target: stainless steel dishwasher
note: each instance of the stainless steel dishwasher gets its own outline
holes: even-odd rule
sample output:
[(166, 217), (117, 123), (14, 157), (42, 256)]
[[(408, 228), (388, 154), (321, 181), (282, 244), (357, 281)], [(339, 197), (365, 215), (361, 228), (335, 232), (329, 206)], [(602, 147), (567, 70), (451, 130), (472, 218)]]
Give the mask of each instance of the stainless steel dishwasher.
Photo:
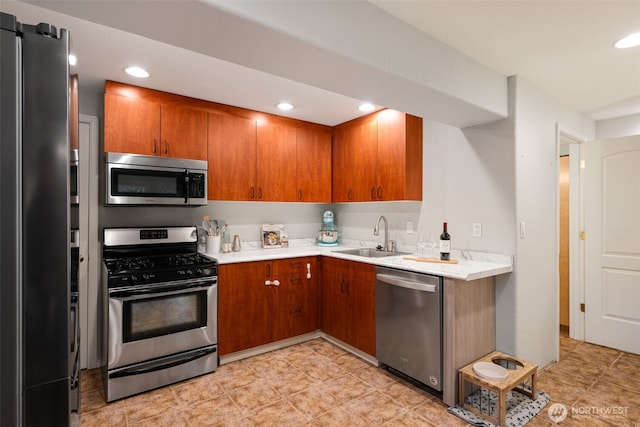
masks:
[(381, 267), (376, 267), (376, 356), (380, 365), (415, 380), (439, 392), (442, 390), (442, 278), (434, 276)]

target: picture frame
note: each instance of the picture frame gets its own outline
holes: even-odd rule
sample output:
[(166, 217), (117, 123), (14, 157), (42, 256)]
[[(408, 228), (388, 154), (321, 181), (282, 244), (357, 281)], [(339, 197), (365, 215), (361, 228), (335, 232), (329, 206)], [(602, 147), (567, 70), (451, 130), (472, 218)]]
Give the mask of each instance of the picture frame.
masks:
[(263, 224), (261, 233), (262, 239), (262, 244), (264, 249), (277, 248), (281, 248), (282, 244), (281, 240), (283, 228), (283, 224)]

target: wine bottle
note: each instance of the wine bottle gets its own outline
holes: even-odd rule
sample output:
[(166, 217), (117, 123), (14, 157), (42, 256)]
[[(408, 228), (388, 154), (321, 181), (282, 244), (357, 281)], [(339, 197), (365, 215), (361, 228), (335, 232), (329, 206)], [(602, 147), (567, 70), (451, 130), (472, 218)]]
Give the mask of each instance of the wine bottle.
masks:
[(440, 259), (444, 261), (450, 260), (450, 236), (447, 230), (447, 224), (445, 221), (443, 224), (443, 231), (440, 236)]

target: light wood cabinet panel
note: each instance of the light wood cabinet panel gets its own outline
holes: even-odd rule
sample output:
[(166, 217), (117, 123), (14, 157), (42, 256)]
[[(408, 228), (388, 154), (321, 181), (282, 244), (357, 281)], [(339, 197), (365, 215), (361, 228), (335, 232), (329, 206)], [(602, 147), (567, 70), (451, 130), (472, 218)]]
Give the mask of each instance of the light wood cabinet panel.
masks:
[(412, 200), (422, 200), (422, 118), (387, 109), (340, 125), (334, 129), (333, 162), (333, 202)]
[(467, 281), (445, 278), (443, 285), (443, 376), (442, 380), (443, 392), (443, 402), (449, 406), (456, 405), (458, 397), (458, 370), (463, 367), (496, 350), (495, 277), (489, 277), (471, 281)]
[(332, 190), (331, 185), (331, 170), (332, 142), (331, 133), (300, 127), (296, 129), (296, 171), (297, 193), (296, 201), (303, 202), (311, 202), (330, 203)]
[(257, 125), (257, 201), (280, 201), (284, 202), (295, 201), (296, 197), (296, 128), (276, 123), (266, 122)]
[(324, 258), (322, 269), (323, 278), (322, 283), (322, 328), (324, 332), (368, 354), (375, 356), (375, 271), (373, 265), (368, 264), (328, 258)]
[(104, 101), (104, 151), (109, 152), (118, 152), (151, 155), (159, 155), (160, 133), (160, 104), (142, 99), (125, 97), (106, 93)]
[(222, 114), (208, 113), (208, 200), (228, 200), (247, 201), (256, 199), (256, 126), (254, 120)]

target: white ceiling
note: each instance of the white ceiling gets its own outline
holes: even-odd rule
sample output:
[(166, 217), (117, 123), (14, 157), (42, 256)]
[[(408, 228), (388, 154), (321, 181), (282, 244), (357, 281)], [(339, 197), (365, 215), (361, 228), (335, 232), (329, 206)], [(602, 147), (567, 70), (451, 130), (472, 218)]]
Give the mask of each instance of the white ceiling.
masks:
[[(388, 13), (436, 38), (503, 76), (518, 75), (553, 98), (596, 120), (640, 113), (640, 47), (624, 50), (613, 49), (612, 44), (620, 37), (640, 30), (640, 1), (461, 1), (391, 1), (369, 0)], [(1, 0), (0, 10), (17, 15), (20, 21), (27, 23), (48, 22), (62, 28), (69, 28), (79, 57), (80, 84), (84, 89), (102, 92), (104, 79), (127, 82), (170, 92), (277, 114), (274, 105), (281, 100), (292, 100), (299, 107), (287, 114), (294, 118), (333, 125), (360, 115), (356, 108), (360, 100), (202, 54), (118, 29), (103, 12), (91, 14), (85, 10), (90, 1), (40, 1), (37, 6), (11, 0)], [(152, 71), (152, 77), (143, 81), (128, 77), (122, 71), (124, 65), (140, 62)], [(114, 15), (126, 25), (129, 16), (117, 16), (119, 1), (113, 1)], [(154, 9), (148, 11), (149, 23), (153, 23)], [(182, 16), (176, 18), (188, 22), (196, 17)], [(75, 12), (83, 2), (84, 15)], [(145, 1), (138, 1), (141, 8)]]
[(498, 0), (437, 0), (409, 1), (369, 0), (375, 5), (505, 76), (518, 75), (555, 99), (596, 120), (625, 115), (640, 113), (640, 46), (624, 50), (612, 48), (615, 42), (626, 35), (640, 31), (640, 0), (552, 0), (548, 1)]

